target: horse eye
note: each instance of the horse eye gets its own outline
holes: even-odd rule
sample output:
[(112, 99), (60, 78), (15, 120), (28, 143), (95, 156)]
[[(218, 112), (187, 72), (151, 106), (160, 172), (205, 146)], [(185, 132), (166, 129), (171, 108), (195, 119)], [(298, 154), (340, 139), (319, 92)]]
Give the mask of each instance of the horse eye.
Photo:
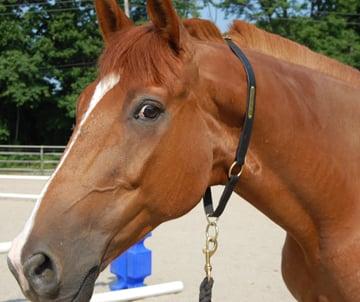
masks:
[(163, 110), (154, 104), (143, 104), (137, 112), (135, 116), (136, 119), (147, 120), (156, 120), (162, 112), (162, 111)]

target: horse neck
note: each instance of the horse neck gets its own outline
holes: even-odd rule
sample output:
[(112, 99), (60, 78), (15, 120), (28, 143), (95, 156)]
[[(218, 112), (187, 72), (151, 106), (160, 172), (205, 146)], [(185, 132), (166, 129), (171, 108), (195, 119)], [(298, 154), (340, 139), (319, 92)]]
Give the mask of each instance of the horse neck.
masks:
[[(252, 139), (246, 160), (244, 172), (235, 191), (247, 200), (289, 233), (307, 250), (314, 252), (319, 249), (319, 238), (331, 233), (333, 237), (340, 224), (359, 223), (359, 203), (356, 203), (360, 185), (358, 174), (360, 167), (359, 163), (354, 164), (353, 159), (358, 158), (359, 140), (354, 143), (353, 137), (345, 134), (360, 128), (358, 118), (360, 111), (355, 101), (358, 90), (311, 70), (284, 62), (249, 50), (245, 50), (253, 65), (257, 80), (257, 101)], [(245, 109), (246, 83), (243, 68), (235, 56), (223, 48), (220, 60), (213, 67), (216, 71), (211, 80), (216, 89), (208, 87), (212, 92), (212, 104), (207, 104), (208, 108), (215, 107), (210, 124), (214, 135), (214, 166), (211, 184), (217, 184), (226, 182), (226, 171), (234, 157)], [(343, 124), (335, 122), (333, 118), (335, 112), (339, 120), (348, 120)], [(204, 76), (208, 76), (209, 70)]]

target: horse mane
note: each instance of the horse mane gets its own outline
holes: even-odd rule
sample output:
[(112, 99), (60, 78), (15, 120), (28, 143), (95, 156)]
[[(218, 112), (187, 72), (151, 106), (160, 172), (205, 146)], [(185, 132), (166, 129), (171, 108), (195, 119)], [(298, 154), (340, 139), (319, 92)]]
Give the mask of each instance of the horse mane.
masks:
[(208, 20), (196, 18), (193, 18), (189, 19), (183, 20), (183, 24), (192, 37), (193, 37), (198, 40), (202, 41), (223, 42), (223, 38), (221, 33), (220, 31), (214, 23)]
[(251, 24), (237, 20), (234, 22), (229, 31), (230, 36), (241, 46), (244, 46), (258, 51), (263, 53), (286, 61), (292, 63), (310, 68), (331, 76), (338, 79), (360, 87), (360, 72), (356, 69), (341, 63), (335, 60), (313, 51), (308, 48), (290, 40), (274, 34), (262, 30)]

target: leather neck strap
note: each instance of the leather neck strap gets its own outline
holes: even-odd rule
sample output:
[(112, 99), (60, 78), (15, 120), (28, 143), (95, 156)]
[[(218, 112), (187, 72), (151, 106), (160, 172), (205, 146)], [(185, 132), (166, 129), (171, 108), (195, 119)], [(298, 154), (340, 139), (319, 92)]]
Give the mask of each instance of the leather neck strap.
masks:
[(224, 210), (237, 184), (243, 170), (246, 154), (249, 146), (253, 125), (255, 110), (255, 104), (256, 88), (255, 75), (252, 67), (246, 56), (240, 48), (232, 41), (230, 37), (225, 37), (225, 39), (232, 52), (237, 56), (242, 63), (247, 77), (247, 100), (246, 113), (240, 138), (236, 153), (235, 160), (231, 166), (228, 173), (229, 179), (220, 198), (217, 208), (214, 211), (211, 187), (208, 187), (203, 197), (203, 204), (205, 212), (208, 217), (220, 217)]

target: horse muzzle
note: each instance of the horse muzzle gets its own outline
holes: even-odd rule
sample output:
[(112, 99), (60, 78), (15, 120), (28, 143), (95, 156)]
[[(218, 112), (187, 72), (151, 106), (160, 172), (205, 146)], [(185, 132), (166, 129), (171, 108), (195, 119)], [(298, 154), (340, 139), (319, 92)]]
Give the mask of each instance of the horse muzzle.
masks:
[(92, 295), (96, 279), (99, 273), (99, 266), (82, 264), (80, 270), (74, 263), (72, 272), (67, 274), (67, 279), (64, 278), (64, 269), (55, 255), (44, 251), (42, 252), (39, 251), (26, 257), (19, 263), (13, 262), (10, 256), (8, 259), (8, 265), (10, 270), (14, 275), (24, 294), (29, 300), (39, 302), (61, 301), (64, 302), (85, 302), (89, 301)]

